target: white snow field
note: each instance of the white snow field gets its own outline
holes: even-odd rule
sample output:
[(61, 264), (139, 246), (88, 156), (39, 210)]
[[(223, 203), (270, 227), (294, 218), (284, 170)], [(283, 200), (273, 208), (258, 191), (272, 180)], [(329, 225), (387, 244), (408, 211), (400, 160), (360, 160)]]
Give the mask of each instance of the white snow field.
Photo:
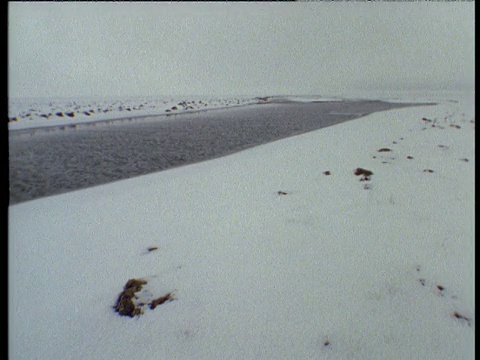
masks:
[[(462, 98), (458, 102), (442, 101), (438, 105), (399, 109), (380, 113), (249, 149), (229, 156), (153, 174), (9, 206), (9, 350), (11, 359), (458, 359), (474, 359), (474, 139), (475, 125), (473, 100)], [(112, 309), (126, 281), (133, 278), (147, 280), (135, 304), (173, 292), (174, 299), (152, 309), (144, 305), (142, 316), (121, 316)], [(353, 173), (359, 167), (373, 172), (368, 182)]]

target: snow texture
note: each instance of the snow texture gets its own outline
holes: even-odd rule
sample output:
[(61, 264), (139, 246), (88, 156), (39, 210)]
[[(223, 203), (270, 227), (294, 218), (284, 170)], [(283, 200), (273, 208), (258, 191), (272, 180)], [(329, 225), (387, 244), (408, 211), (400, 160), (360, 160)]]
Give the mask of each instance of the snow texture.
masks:
[[(474, 349), (475, 310), (474, 303), (474, 113), (471, 99), (460, 98), (433, 106), (391, 110), (253, 148), (225, 157), (153, 174), (9, 206), (9, 350), (11, 359), (163, 359), (473, 359)], [(128, 279), (137, 278), (148, 280), (139, 297), (145, 301), (173, 292), (174, 299), (133, 318), (120, 316), (112, 308)], [(358, 167), (373, 171), (368, 182), (353, 174)]]

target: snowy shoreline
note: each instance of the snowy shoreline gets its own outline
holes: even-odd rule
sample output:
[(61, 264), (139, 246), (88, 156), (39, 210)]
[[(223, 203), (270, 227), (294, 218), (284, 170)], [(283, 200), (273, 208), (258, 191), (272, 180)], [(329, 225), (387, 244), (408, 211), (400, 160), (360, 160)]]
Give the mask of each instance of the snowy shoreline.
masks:
[(9, 108), (9, 130), (32, 129), (44, 127), (71, 126), (104, 122), (113, 122), (131, 119), (160, 116), (167, 116), (186, 113), (259, 104), (263, 102), (257, 98), (193, 100), (189, 101), (171, 98), (165, 99), (152, 99), (147, 100), (141, 99), (124, 99), (118, 100), (114, 99), (100, 101), (92, 99), (77, 100), (71, 99), (64, 99), (55, 101), (55, 99), (12, 99)]
[[(260, 146), (217, 159), (19, 204), (9, 207), (9, 349), (12, 359), (50, 358), (101, 359), (132, 357), (139, 359), (174, 358), (197, 359), (281, 359), (304, 358), (351, 359), (473, 358), (475, 321), (474, 288), (474, 140), (475, 124), (473, 103), (458, 98), (458, 102), (441, 101), (438, 105), (390, 110)], [(133, 319), (120, 316), (111, 309), (128, 278), (141, 278), (148, 282), (138, 296), (143, 302), (173, 292), (174, 299)], [(353, 173), (359, 167), (374, 172), (367, 181)]]
[(343, 99), (333, 98), (325, 98), (321, 96), (266, 96), (244, 98), (240, 97), (230, 98), (203, 98), (191, 100), (184, 100), (192, 97), (172, 98), (144, 98), (99, 100), (95, 99), (52, 99), (18, 98), (9, 100), (9, 121), (8, 126), (11, 131), (27, 129), (33, 130), (52, 127), (74, 127), (84, 124), (94, 124), (102, 122), (109, 123), (150, 117), (167, 116), (215, 110), (222, 110), (241, 107), (286, 102), (308, 102), (341, 101)]
[(270, 103), (238, 108), (231, 108), (211, 113), (204, 111), (194, 114), (186, 112), (167, 119), (157, 116), (138, 119), (115, 120), (77, 125), (16, 130), (9, 133), (10, 204), (80, 189), (186, 165), (227, 155), (254, 146), (330, 126), (375, 112), (401, 107), (416, 106), (421, 104), (393, 104), (386, 102), (367, 100), (322, 101), (294, 102), (282, 99), (275, 99)]
[[(216, 110), (224, 110), (233, 108), (271, 104), (294, 103), (339, 102), (353, 100), (348, 98), (338, 97), (308, 96), (284, 96), (275, 95), (271, 96), (243, 98), (207, 99), (183, 100), (191, 97), (160, 99), (151, 98), (98, 100), (94, 99), (52, 99), (18, 98), (9, 100), (9, 118), (8, 127), (9, 131), (46, 129), (59, 127), (70, 128), (75, 128), (81, 125), (90, 125), (103, 123), (108, 124), (154, 117), (168, 117), (177, 115)], [(369, 99), (352, 99), (360, 101)], [(392, 102), (402, 102), (393, 100)]]

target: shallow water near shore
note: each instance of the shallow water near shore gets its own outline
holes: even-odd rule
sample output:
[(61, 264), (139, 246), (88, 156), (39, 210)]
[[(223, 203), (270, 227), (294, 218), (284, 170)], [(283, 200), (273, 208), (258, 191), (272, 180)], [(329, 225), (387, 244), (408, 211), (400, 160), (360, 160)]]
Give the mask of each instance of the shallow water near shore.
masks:
[(334, 101), (305, 103), (283, 102), (224, 110), (207, 111), (169, 116), (160, 116), (76, 125), (37, 129), (9, 131), (10, 204), (17, 203), (155, 172), (227, 155), (254, 146), (329, 126), (380, 111), (420, 104), (392, 103), (380, 101)]

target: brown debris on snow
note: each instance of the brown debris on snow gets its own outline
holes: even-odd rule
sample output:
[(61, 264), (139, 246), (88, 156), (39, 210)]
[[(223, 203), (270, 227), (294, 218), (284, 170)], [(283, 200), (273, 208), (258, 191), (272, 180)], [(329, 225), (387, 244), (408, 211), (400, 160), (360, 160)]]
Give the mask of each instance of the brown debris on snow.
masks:
[(374, 174), (373, 173), (372, 171), (361, 168), (356, 168), (354, 171), (354, 175), (358, 176), (361, 175), (362, 175), (362, 179), (361, 177), (360, 181), (368, 181), (370, 180), (370, 176)]
[(129, 279), (125, 285), (123, 290), (120, 294), (118, 298), (117, 303), (114, 307), (116, 312), (123, 316), (128, 316), (133, 317), (142, 314), (143, 310), (139, 307), (137, 307), (133, 301), (136, 292), (140, 291), (147, 282), (146, 280), (138, 279)]
[(157, 307), (156, 306), (160, 305), (168, 301), (173, 301), (174, 299), (172, 293), (169, 293), (165, 295), (156, 299), (152, 300), (150, 304), (150, 309), (153, 310)]
[(377, 151), (379, 152), (388, 152), (393, 151), (391, 149), (387, 148), (382, 148)]

